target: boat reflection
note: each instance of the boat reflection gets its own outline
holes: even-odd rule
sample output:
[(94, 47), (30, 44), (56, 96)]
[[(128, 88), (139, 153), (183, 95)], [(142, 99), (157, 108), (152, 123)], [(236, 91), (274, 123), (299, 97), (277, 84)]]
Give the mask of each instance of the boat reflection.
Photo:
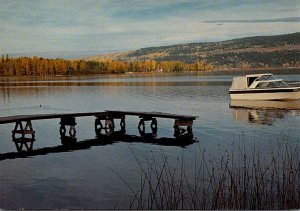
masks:
[(232, 112), (233, 118), (238, 121), (246, 123), (252, 123), (261, 124), (272, 125), (276, 119), (282, 119), (287, 113), (292, 112), (300, 112), (300, 101), (249, 101), (231, 100), (230, 104), (230, 108)]
[(142, 137), (124, 134), (120, 134), (118, 135), (109, 136), (105, 135), (101, 135), (94, 139), (90, 139), (81, 141), (77, 141), (77, 139), (71, 138), (67, 136), (61, 137), (61, 141), (62, 145), (55, 146), (51, 147), (46, 147), (37, 149), (33, 149), (29, 151), (9, 152), (0, 154), (0, 161), (9, 159), (24, 158), (41, 155), (46, 155), (52, 153), (70, 152), (78, 150), (85, 150), (90, 148), (94, 146), (103, 146), (113, 144), (120, 142), (126, 142), (131, 143), (135, 142), (151, 144), (166, 146), (172, 146), (185, 147), (192, 144), (197, 142), (189, 137), (171, 138), (154, 138), (150, 135), (148, 136)]
[(262, 109), (274, 109), (293, 110), (300, 110), (300, 101), (256, 101), (238, 100), (231, 100), (230, 105), (230, 107), (237, 108), (243, 108)]

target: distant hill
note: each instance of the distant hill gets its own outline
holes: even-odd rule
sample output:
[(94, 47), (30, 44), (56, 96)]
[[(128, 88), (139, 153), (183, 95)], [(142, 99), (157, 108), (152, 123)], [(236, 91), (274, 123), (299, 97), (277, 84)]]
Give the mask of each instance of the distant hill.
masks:
[(85, 60), (94, 61), (106, 59), (126, 61), (133, 61), (154, 60), (158, 62), (165, 61), (181, 61), (187, 63), (192, 63), (201, 60), (212, 65), (216, 68), (220, 69), (233, 68), (256, 68), (289, 67), (300, 67), (300, 32), (290, 34), (267, 36), (263, 36), (249, 37), (218, 42), (207, 42), (182, 44), (167, 46), (143, 48), (123, 53), (107, 54), (99, 55), (85, 58)]
[[(92, 56), (98, 54), (102, 54), (111, 53), (115, 51), (110, 50), (108, 51), (54, 51), (36, 52), (32, 52), (14, 53), (8, 53), (8, 55), (11, 58), (26, 57), (35, 57), (33, 56), (51, 59), (61, 58), (62, 59), (70, 59), (74, 58), (87, 57)], [(6, 55), (7, 53), (0, 53), (0, 55)]]

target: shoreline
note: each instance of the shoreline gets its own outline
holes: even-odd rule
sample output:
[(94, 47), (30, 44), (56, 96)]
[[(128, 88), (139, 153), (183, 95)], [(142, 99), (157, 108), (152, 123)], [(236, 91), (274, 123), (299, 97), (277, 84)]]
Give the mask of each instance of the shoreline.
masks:
[(0, 78), (22, 78), (26, 79), (35, 78), (54, 78), (52, 79), (69, 78), (83, 77), (102, 76), (111, 77), (114, 76), (148, 76), (152, 75), (161, 76), (171, 75), (175, 76), (188, 75), (192, 74), (206, 76), (220, 76), (225, 75), (223, 76), (232, 75), (232, 76), (239, 75), (243, 75), (251, 73), (255, 74), (258, 73), (263, 73), (270, 72), (276, 74), (282, 74), (287, 75), (296, 74), (300, 74), (300, 67), (289, 67), (287, 68), (246, 68), (248, 69), (235, 68), (217, 69), (209, 71), (193, 71), (171, 72), (159, 72), (155, 71), (149, 72), (139, 72), (111, 73), (90, 74), (78, 75), (58, 75), (36, 76), (0, 76)]

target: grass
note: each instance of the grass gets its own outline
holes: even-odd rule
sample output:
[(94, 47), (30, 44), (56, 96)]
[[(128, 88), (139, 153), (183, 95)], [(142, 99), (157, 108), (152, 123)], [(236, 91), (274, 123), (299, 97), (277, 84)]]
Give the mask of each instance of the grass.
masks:
[(140, 183), (137, 192), (124, 181), (130, 189), (133, 195), (129, 207), (131, 209), (300, 209), (300, 163), (299, 148), (292, 145), (285, 141), (275, 149), (271, 149), (271, 156), (266, 157), (263, 152), (259, 152), (258, 148), (253, 143), (253, 149), (251, 153), (246, 153), (245, 145), (233, 146), (233, 149), (229, 151), (222, 151), (220, 146), (218, 156), (209, 160), (207, 152), (199, 147), (200, 158), (195, 163), (193, 171), (194, 174), (193, 179), (186, 175), (186, 169), (183, 156), (177, 159), (179, 168), (173, 169), (170, 167), (168, 159), (161, 147), (160, 152), (162, 162), (153, 156), (147, 161), (146, 167), (144, 167), (134, 153), (130, 147), (130, 149), (141, 170)]

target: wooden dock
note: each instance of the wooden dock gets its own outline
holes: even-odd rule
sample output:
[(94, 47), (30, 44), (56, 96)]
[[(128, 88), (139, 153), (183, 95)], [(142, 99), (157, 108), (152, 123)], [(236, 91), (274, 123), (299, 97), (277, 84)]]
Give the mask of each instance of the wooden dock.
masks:
[(41, 114), (23, 115), (18, 115), (10, 116), (0, 117), (0, 124), (14, 123), (15, 122), (20, 121), (37, 120), (50, 119), (54, 119), (68, 117), (73, 116), (73, 117), (92, 116), (103, 115), (107, 115), (107, 112), (92, 112), (88, 113), (71, 113), (53, 114)]
[[(102, 112), (71, 113), (51, 114), (20, 115), (0, 117), (0, 124), (16, 123), (12, 131), (12, 139), (15, 144), (17, 149), (20, 153), (24, 149), (31, 152), (33, 148), (33, 143), (35, 140), (35, 132), (32, 125), (32, 120), (60, 119), (60, 130), (61, 139), (65, 142), (76, 142), (76, 118), (81, 117), (94, 116), (95, 118), (94, 127), (96, 136), (101, 137), (105, 136), (124, 135), (126, 134), (126, 116), (137, 116), (139, 119), (138, 128), (141, 138), (148, 137), (156, 138), (158, 130), (157, 118), (163, 118), (174, 119), (174, 136), (176, 139), (183, 138), (192, 139), (193, 137), (192, 128), (193, 122), (198, 116), (182, 115), (157, 112), (142, 112), (120, 111), (106, 111)], [(146, 122), (150, 122), (151, 133), (146, 133)], [(116, 131), (115, 121), (119, 119), (120, 130)], [(182, 128), (186, 126), (186, 129)]]

